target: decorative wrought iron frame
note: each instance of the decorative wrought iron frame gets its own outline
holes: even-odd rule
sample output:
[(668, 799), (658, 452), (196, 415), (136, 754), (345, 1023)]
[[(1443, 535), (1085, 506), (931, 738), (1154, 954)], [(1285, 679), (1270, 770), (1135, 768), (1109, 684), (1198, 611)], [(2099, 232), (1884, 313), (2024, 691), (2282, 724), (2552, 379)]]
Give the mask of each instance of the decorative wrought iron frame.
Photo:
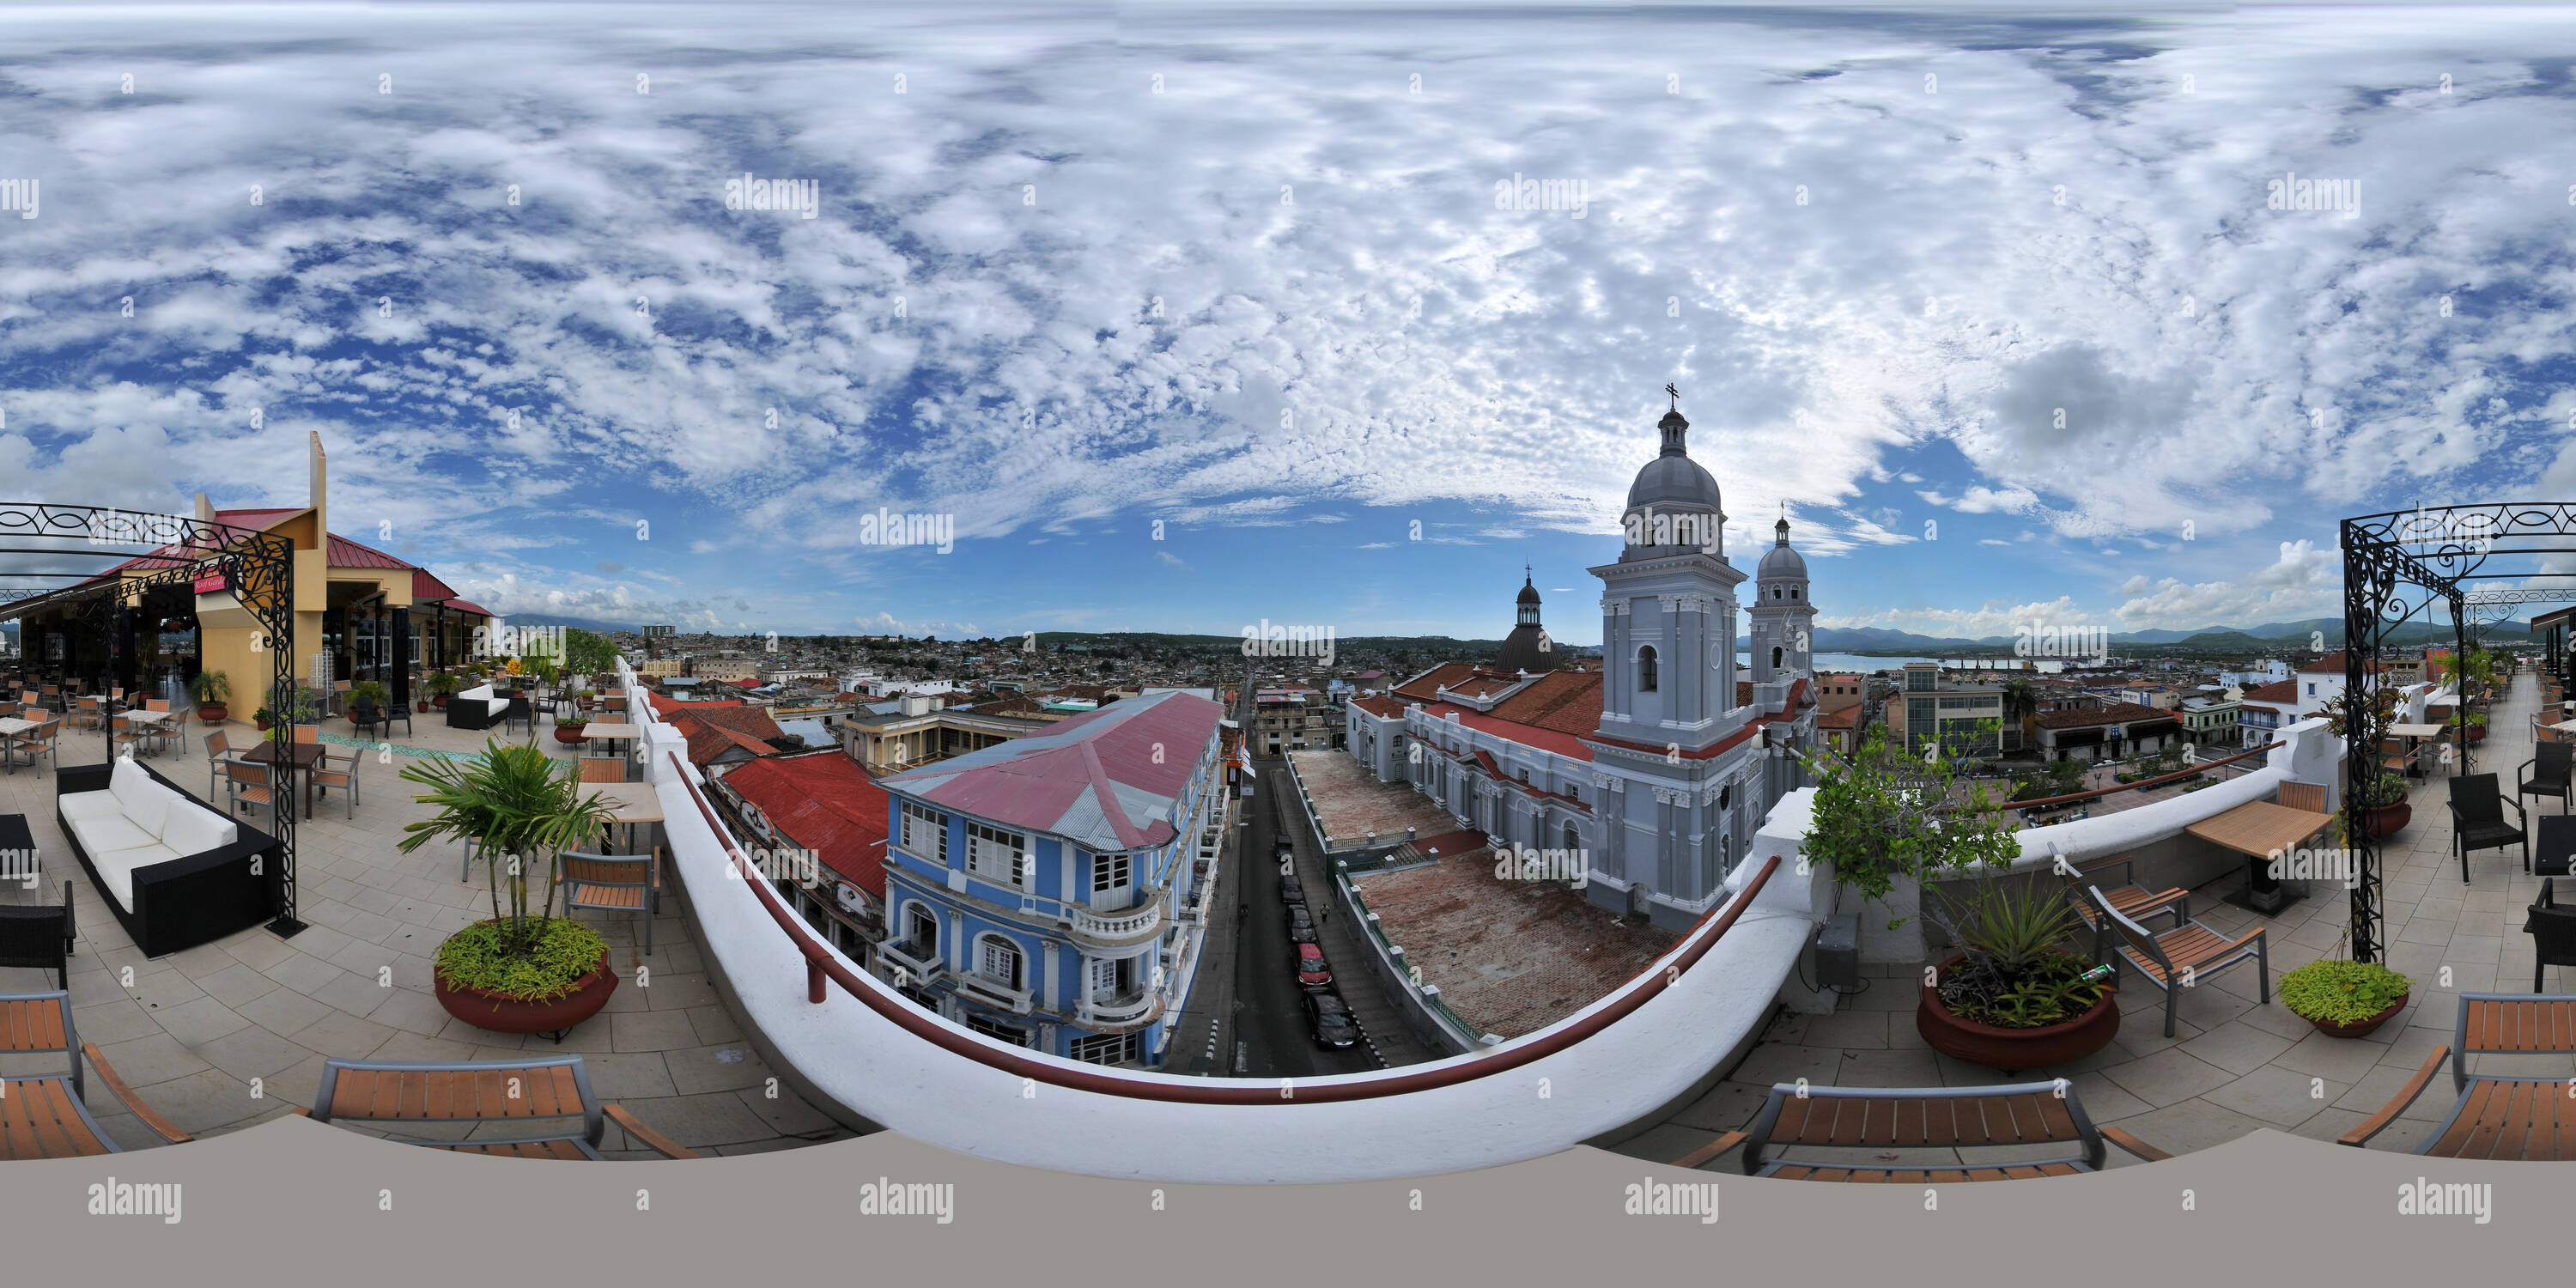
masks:
[[(285, 700), (298, 681), (295, 671), (294, 543), (285, 536), (187, 516), (90, 506), (0, 501), (0, 541), (54, 542), (50, 545), (0, 545), (0, 556), (46, 556), (56, 560), (90, 561), (81, 569), (10, 568), (3, 574), (12, 578), (65, 580), (69, 586), (1, 597), (0, 605), (48, 598), (65, 600), (69, 615), (102, 636), (104, 666), (98, 687), (103, 697), (113, 688), (122, 642), (132, 613), (147, 592), (163, 586), (186, 585), (217, 570), (226, 574), (229, 588), (260, 625), (259, 647), (271, 657), (272, 671), (266, 704), (281, 713), (292, 710)], [(289, 758), (273, 766), (275, 799), (286, 803), (273, 812), (272, 829), (281, 847), (272, 932), (286, 938), (305, 928), (298, 916), (296, 813), (298, 767)], [(101, 723), (109, 760), (114, 759), (114, 710)], [(138, 555), (129, 547), (150, 547)]]
[[(2576, 502), (2492, 502), (2401, 511), (2341, 520), (2340, 543), (2344, 565), (2346, 714), (2344, 727), (2346, 784), (2342, 803), (2349, 820), (2379, 764), (2376, 749), (2359, 746), (2364, 727), (2362, 696), (2371, 691), (2386, 634), (2437, 601), (2449, 608), (2457, 657), (2465, 655), (2489, 606), (2576, 601), (2576, 586), (2473, 587), (2467, 583), (2498, 580), (2576, 579), (2576, 574), (2488, 570), (2494, 557), (2576, 553)], [(2358, 878), (2351, 892), (2350, 947), (2355, 961), (2375, 961), (2380, 957), (2381, 875), (2378, 840), (2360, 826), (2346, 828)], [(2468, 704), (2464, 696), (2453, 708), (2459, 727), (2453, 744), (2463, 773), (2470, 767), (2467, 733)]]

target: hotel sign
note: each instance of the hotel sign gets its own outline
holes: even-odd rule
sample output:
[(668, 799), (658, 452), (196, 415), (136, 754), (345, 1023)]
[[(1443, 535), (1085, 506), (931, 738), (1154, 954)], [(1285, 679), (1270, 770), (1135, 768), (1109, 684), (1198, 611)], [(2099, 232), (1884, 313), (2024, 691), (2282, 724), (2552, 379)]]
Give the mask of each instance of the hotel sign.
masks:
[(212, 573), (197, 577), (192, 584), (194, 593), (201, 595), (230, 593), (232, 589), (229, 569), (220, 569)]

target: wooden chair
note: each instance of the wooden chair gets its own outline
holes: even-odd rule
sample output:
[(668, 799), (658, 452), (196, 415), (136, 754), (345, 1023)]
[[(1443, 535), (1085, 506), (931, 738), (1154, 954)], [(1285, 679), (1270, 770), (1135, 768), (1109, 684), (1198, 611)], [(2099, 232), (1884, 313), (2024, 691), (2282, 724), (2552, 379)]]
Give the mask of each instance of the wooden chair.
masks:
[(2277, 803), (2283, 806), (2312, 813), (2324, 814), (2329, 812), (2326, 807), (2326, 788), (2323, 784), (2283, 782), (2277, 790)]
[[(2101, 1170), (2107, 1161), (2106, 1141), (2150, 1162), (2171, 1156), (2117, 1128), (2093, 1125), (2072, 1085), (2059, 1081), (1952, 1088), (1876, 1089), (1776, 1084), (1752, 1123), (1674, 1161), (1679, 1166), (1696, 1168), (1740, 1145), (1746, 1175), (1794, 1180), (1908, 1184), (1941, 1184), (2070, 1175)], [(2034, 1160), (1975, 1162), (1970, 1152), (1988, 1149), (2026, 1151), (2038, 1146), (2059, 1146), (2060, 1153)], [(1882, 1155), (1897, 1150), (1953, 1150), (1958, 1161), (1891, 1162)], [(1791, 1150), (1814, 1155), (1844, 1149), (1850, 1157), (1786, 1157)]]
[(234, 757), (228, 733), (219, 729), (206, 734), (203, 739), (210, 771), (210, 786), (207, 798), (210, 802), (220, 790), (223, 777), (223, 764)]
[(626, 760), (621, 756), (581, 756), (578, 761), (579, 781), (583, 783), (622, 783), (626, 781)]
[(0, 1160), (89, 1156), (125, 1152), (100, 1127), (85, 1104), (84, 1055), (110, 1091), (142, 1123), (171, 1144), (192, 1140), (137, 1098), (94, 1044), (79, 1043), (66, 991), (50, 992), (0, 995), (0, 1052), (19, 1054), (63, 1053), (68, 1066), (66, 1073), (0, 1078)]
[(270, 825), (273, 830), (277, 825), (276, 813), (278, 806), (273, 776), (274, 765), (233, 759), (224, 762), (223, 769), (228, 779), (228, 816), (247, 804), (270, 810)]
[(2169, 914), (2177, 928), (2189, 919), (2189, 892), (2181, 887), (2151, 892), (2134, 880), (2134, 855), (2073, 865), (2075, 871), (2063, 874), (2067, 894), (2083, 923), (2094, 932), (2093, 960), (2097, 963), (2107, 960), (2113, 924), (2101, 916), (2085, 894), (2086, 886), (2106, 881), (2109, 872), (2116, 867), (2121, 885), (2104, 890), (2114, 908), (2134, 920)]
[[(2508, 802), (2501, 796), (2496, 773), (2455, 776), (2450, 785), (2449, 807), (2454, 825), (2454, 850), (2459, 858), (2464, 884), (2469, 880), (2468, 855), (2479, 849), (2521, 845), (2526, 873), (2530, 870), (2527, 819), (2518, 800)], [(2516, 821), (2508, 826), (2502, 813), (2509, 807), (2514, 812)]]
[(57, 989), (67, 989), (67, 959), (73, 952), (76, 937), (70, 881), (65, 882), (61, 906), (21, 905), (0, 905), (0, 965), (53, 970), (57, 975)]
[(659, 910), (659, 846), (649, 855), (624, 856), (570, 852), (563, 853), (562, 881), (565, 913), (578, 909), (636, 912), (642, 914), (646, 956), (652, 954), (652, 923)]
[(2196, 920), (2181, 919), (2176, 927), (2158, 935), (2118, 911), (2099, 887), (2087, 887), (2101, 912), (2113, 920), (2124, 942), (2118, 957), (2165, 994), (2165, 1037), (2176, 1036), (2178, 999), (2183, 988), (2196, 986), (2202, 976), (2210, 975), (2252, 957), (2258, 963), (2261, 1001), (2269, 1003), (2268, 948), (2260, 925), (2233, 939)]
[(2522, 796), (2554, 796), (2562, 801), (2562, 815), (2568, 812), (2571, 795), (2571, 778), (2576, 775), (2576, 744), (2552, 741), (2535, 743), (2533, 758), (2522, 765), (2517, 774), (2517, 804)]
[[(326, 1059), (316, 1100), (308, 1115), (318, 1122), (342, 1121), (382, 1127), (389, 1132), (406, 1123), (527, 1124), (540, 1134), (455, 1141), (393, 1137), (397, 1142), (461, 1153), (530, 1158), (597, 1160), (606, 1120), (614, 1120), (631, 1140), (673, 1160), (701, 1157), (640, 1123), (618, 1104), (601, 1104), (593, 1094), (581, 1055), (569, 1055), (520, 1061), (476, 1062), (403, 1062)], [(580, 1119), (579, 1131), (546, 1132), (541, 1120)]]
[[(159, 748), (174, 747), (180, 731), (180, 723), (175, 718), (145, 725), (142, 731), (143, 737), (151, 744)], [(172, 704), (166, 699), (147, 699), (143, 705), (144, 711), (166, 715), (172, 712)]]
[(36, 728), (12, 739), (4, 750), (13, 776), (17, 755), (26, 754), (31, 769), (44, 757), (53, 757), (57, 771), (59, 767), (58, 745), (61, 721), (60, 715), (47, 714)]
[(2576, 1098), (2568, 1095), (2569, 1077), (2513, 1077), (2470, 1073), (2466, 1063), (2469, 1054), (2576, 1054), (2576, 994), (2526, 996), (2497, 993), (2463, 993), (2452, 1045), (2433, 1051), (2403, 1088), (2382, 1108), (2337, 1141), (2358, 1148), (2385, 1129), (2418, 1098), (2445, 1061), (2450, 1061), (2457, 1103), (2413, 1152), (2420, 1155), (2509, 1160), (2558, 1160), (2576, 1158)]
[(73, 713), (74, 728), (85, 730), (99, 729), (107, 718), (101, 698), (95, 697), (81, 697)]

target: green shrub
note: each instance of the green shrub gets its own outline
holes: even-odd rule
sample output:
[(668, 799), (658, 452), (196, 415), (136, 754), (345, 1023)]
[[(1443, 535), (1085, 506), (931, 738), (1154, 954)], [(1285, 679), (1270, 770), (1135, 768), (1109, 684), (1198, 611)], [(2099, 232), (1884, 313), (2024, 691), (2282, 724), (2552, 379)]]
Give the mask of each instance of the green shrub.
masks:
[(2373, 1018), (2411, 990), (2411, 980), (2379, 964), (2327, 958), (2309, 963), (2284, 974), (2279, 981), (2279, 993), (2284, 1006), (2304, 1018), (2329, 1023), (2350, 1024)]
[(544, 918), (522, 954), (511, 952), (504, 922), (481, 921), (443, 942), (434, 961), (437, 976), (452, 987), (469, 987), (523, 1002), (547, 1002), (571, 993), (577, 980), (599, 965), (607, 943), (589, 928), (569, 918)]

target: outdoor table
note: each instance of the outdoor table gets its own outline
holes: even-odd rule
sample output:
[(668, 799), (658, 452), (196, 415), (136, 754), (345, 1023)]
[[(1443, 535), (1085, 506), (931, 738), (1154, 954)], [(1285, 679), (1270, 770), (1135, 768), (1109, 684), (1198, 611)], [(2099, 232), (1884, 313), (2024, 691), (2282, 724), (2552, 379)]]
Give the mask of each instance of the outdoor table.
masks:
[(6, 746), (20, 736), (40, 727), (38, 722), (17, 718), (0, 718), (0, 758), (8, 761), (8, 773), (14, 777), (14, 754), (6, 754)]
[(2227, 900), (2264, 916), (2275, 916), (2305, 893), (2288, 887), (2270, 874), (2270, 858), (2274, 851), (2290, 852), (2328, 826), (2332, 816), (2257, 800), (2185, 828), (2186, 833), (2212, 844), (2249, 856), (2249, 881), (2245, 891)]
[[(2440, 737), (2453, 727), (2449, 725), (2426, 723), (2394, 723), (2387, 727), (2390, 735), (2409, 739), (2410, 743)], [(2422, 765), (2413, 762), (2410, 747), (2410, 761), (2415, 769), (2420, 770)]]
[(169, 720), (175, 713), (135, 709), (117, 713), (113, 718), (124, 721), (131, 725), (147, 725), (158, 726)]
[(300, 771), (304, 783), (305, 817), (308, 821), (313, 817), (317, 786), (312, 770), (320, 764), (326, 749), (319, 743), (292, 743), (264, 740), (255, 748), (239, 757), (244, 762), (277, 765), (280, 747), (290, 749), (290, 762)]
[[(608, 821), (621, 825), (650, 824), (664, 822), (664, 816), (656, 790), (649, 782), (581, 784), (581, 791), (585, 797), (596, 798), (613, 806)], [(628, 839), (630, 852), (633, 847), (631, 832)]]
[[(614, 722), (599, 722), (588, 725), (584, 730), (585, 737), (609, 743), (616, 743), (634, 740), (640, 736), (640, 729), (633, 724)], [(618, 748), (619, 754), (625, 754), (625, 748)]]

